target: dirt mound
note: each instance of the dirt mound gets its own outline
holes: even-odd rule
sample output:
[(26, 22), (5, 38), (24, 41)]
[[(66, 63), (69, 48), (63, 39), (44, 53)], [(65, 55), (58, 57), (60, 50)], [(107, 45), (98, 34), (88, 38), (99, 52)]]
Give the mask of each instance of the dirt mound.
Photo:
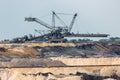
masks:
[[(120, 78), (118, 75), (114, 74), (113, 74), (110, 76), (102, 76), (95, 74), (97, 75), (90, 75), (86, 73), (77, 72), (74, 74), (75, 73), (71, 73), (68, 75), (62, 74), (56, 75), (50, 72), (44, 73), (39, 72), (39, 73), (32, 74), (28, 74), (22, 73), (22, 75), (27, 76), (38, 76), (42, 75), (42, 76), (46, 77), (50, 78), (49, 77), (53, 80), (55, 79), (56, 80), (60, 80), (58, 79), (63, 80), (65, 80), (62, 78), (70, 77), (71, 75), (71, 78), (75, 76), (79, 76), (80, 77), (76, 80), (80, 79), (78, 80), (102, 80), (107, 79), (111, 80), (109, 79), (113, 80), (111, 79), (119, 80)], [(53, 76), (55, 77), (52, 77), (51, 76), (51, 74)]]
[[(42, 47), (39, 45), (35, 46), (35, 45), (30, 47), (21, 45), (14, 45), (7, 47), (0, 47), (0, 62), (6, 62), (5, 63), (6, 67), (9, 61), (10, 62), (9, 66), (18, 66), (16, 67), (23, 66), (43, 66), (44, 63), (44, 66), (59, 66), (63, 65), (61, 66), (65, 65), (63, 64), (62, 63), (58, 61), (54, 61), (44, 60), (44, 58), (47, 59), (45, 58), (56, 57), (71, 57), (76, 58), (74, 57), (83, 58), (88, 58), (95, 57), (99, 58), (104, 57), (120, 57), (120, 45), (118, 44), (99, 43), (94, 42), (94, 43), (75, 44), (75, 46), (48, 46)], [(32, 60), (33, 58), (37, 60), (33, 60)], [(2, 63), (0, 63), (1, 66)], [(36, 59), (40, 59), (38, 60)], [(41, 65), (38, 65), (39, 64)]]
[(111, 45), (107, 43), (100, 43), (95, 42), (91, 43), (78, 43), (74, 44), (74, 46), (67, 45), (69, 44), (67, 42), (66, 46), (57, 45), (51, 46), (44, 46), (44, 47), (40, 45), (37, 44), (35, 47), (35, 43), (33, 46), (26, 46), (22, 44), (16, 45), (18, 44), (14, 45), (7, 45), (7, 47), (3, 46), (0, 47), (0, 60), (3, 59), (1, 60), (6, 60), (8, 58), (12, 59), (13, 58), (32, 58), (30, 57), (39, 58), (58, 57), (62, 56), (67, 57), (80, 57), (84, 58), (95, 57), (119, 57), (120, 55), (120, 46), (117, 42), (117, 44), (111, 44)]
[(22, 67), (55, 67), (62, 66), (66, 66), (63, 62), (56, 60), (49, 59), (43, 58), (38, 59), (34, 58), (14, 58), (9, 61), (7, 61), (5, 62), (4, 60), (2, 64), (0, 64), (0, 67), (19, 67), (17, 68)]
[(83, 57), (83, 56), (82, 52), (77, 50), (76, 48), (72, 47), (65, 47), (59, 46), (55, 46), (51, 47), (50, 46), (42, 48), (40, 55), (42, 57), (52, 57), (65, 56), (71, 56), (76, 57), (74, 56), (79, 56)]
[(62, 56), (77, 57), (84, 57), (82, 58), (87, 57), (116, 57), (120, 56), (120, 46), (112, 46), (106, 47), (100, 44), (101, 45), (91, 44), (84, 44), (80, 45), (76, 45), (75, 47), (69, 47), (71, 46), (66, 47), (60, 46), (47, 46), (42, 48), (40, 53), (39, 54), (40, 57), (57, 57)]
[(66, 74), (57, 74), (57, 75), (53, 73), (49, 72), (40, 72), (34, 73), (36, 72), (32, 73), (34, 72), (30, 73), (31, 72), (27, 73), (18, 73), (16, 72), (12, 73), (14, 72), (10, 72), (3, 70), (0, 72), (0, 75), (1, 73), (0, 78), (2, 80), (7, 80), (5, 79), (10, 80), (28, 80), (26, 79), (31, 80), (120, 80), (120, 77), (118, 75), (114, 74), (110, 76), (104, 76), (96, 75), (92, 75), (85, 73), (78, 72), (74, 73)]

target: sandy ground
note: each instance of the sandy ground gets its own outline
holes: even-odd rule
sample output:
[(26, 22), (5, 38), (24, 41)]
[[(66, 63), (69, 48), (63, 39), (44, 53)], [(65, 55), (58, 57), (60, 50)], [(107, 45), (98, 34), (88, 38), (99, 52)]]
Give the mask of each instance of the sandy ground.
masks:
[[(93, 42), (89, 43), (33, 43), (13, 44), (0, 44), (0, 67), (1, 65), (0, 72), (0, 80), (46, 80), (120, 80), (120, 56), (120, 48), (119, 43), (100, 43)], [(20, 68), (15, 68), (15, 67), (19, 67)]]

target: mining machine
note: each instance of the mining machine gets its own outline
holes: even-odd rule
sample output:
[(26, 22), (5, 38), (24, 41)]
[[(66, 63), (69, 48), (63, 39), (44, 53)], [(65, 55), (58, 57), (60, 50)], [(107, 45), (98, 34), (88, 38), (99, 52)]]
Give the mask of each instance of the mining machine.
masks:
[[(52, 12), (52, 25), (50, 25), (43, 21), (37, 18), (30, 17), (26, 18), (25, 17), (25, 21), (32, 22), (36, 22), (42, 25), (51, 30), (51, 32), (50, 33), (35, 37), (29, 40), (33, 40), (38, 38), (47, 39), (49, 40), (47, 41), (54, 42), (59, 42), (63, 41), (63, 42), (67, 40), (63, 38), (66, 37), (66, 36), (72, 34), (70, 32), (72, 28), (74, 23), (77, 16), (77, 13), (75, 13), (71, 22), (69, 26), (67, 26), (63, 20), (54, 12)], [(57, 18), (63, 26), (56, 26), (55, 23), (55, 19)]]
[[(29, 38), (27, 37), (29, 36), (25, 36), (21, 38), (17, 38), (14, 40), (12, 41), (15, 42), (19, 42), (32, 41), (36, 40), (41, 41), (56, 42), (66, 42), (67, 40), (63, 38), (66, 37), (106, 37), (109, 35), (107, 34), (76, 34), (72, 32), (71, 31), (75, 22), (77, 15), (77, 13), (75, 13), (72, 19), (70, 24), (68, 25), (66, 25), (64, 21), (57, 15), (59, 13), (55, 13), (53, 10), (52, 12), (52, 25), (50, 25), (47, 23), (37, 18), (33, 17), (27, 17), (26, 16), (25, 21), (31, 22), (35, 22), (38, 23), (43, 26), (49, 29), (50, 31), (49, 33), (43, 34), (39, 36), (34, 36), (33, 38), (33, 36)], [(56, 26), (56, 19), (58, 19), (63, 26)], [(40, 32), (39, 30), (35, 30), (35, 31), (40, 33)], [(61, 14), (60, 12), (59, 14)]]

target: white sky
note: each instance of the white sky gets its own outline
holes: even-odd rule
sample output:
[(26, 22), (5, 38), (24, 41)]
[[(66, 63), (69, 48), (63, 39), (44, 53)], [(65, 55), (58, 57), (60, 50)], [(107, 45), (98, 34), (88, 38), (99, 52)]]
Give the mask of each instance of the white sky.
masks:
[[(51, 24), (50, 19), (51, 21), (51, 11), (55, 11), (59, 13), (78, 13), (78, 16), (72, 30), (73, 32), (86, 33), (106, 33), (112, 35), (110, 36), (115, 36), (120, 37), (120, 0), (0, 0), (0, 40), (7, 39), (11, 39), (15, 37), (22, 36), (23, 36), (30, 33), (33, 34), (34, 34), (34, 29), (38, 29), (40, 30), (47, 29), (42, 26), (36, 23), (29, 23), (24, 21), (24, 18), (27, 17), (31, 16), (33, 17), (37, 17), (47, 23)], [(63, 19), (69, 22), (72, 20), (68, 19), (68, 16), (64, 16)], [(46, 16), (48, 13), (49, 15), (50, 16)], [(44, 17), (45, 15), (46, 17)]]

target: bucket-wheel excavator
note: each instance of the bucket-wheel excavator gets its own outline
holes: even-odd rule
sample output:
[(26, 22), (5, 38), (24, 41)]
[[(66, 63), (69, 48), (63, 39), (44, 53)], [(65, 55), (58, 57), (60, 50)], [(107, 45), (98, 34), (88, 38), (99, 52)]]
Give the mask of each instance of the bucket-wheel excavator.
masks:
[[(12, 41), (15, 42), (20, 42), (33, 41), (37, 41), (35, 40), (41, 41), (56, 42), (66, 42), (67, 40), (63, 38), (66, 37), (106, 37), (109, 35), (107, 34), (76, 34), (72, 32), (71, 33), (71, 29), (72, 29), (75, 22), (76, 16), (77, 18), (77, 13), (75, 13), (72, 19), (70, 24), (68, 25), (66, 25), (64, 21), (57, 15), (59, 13), (55, 13), (53, 10), (52, 15), (52, 25), (50, 25), (47, 23), (37, 18), (31, 17), (27, 17), (26, 16), (25, 21), (32, 22), (36, 22), (45, 27), (49, 29), (50, 31), (49, 33), (43, 34), (39, 36), (32, 36), (28, 38), (28, 36), (25, 36), (20, 38), (16, 38)], [(60, 20), (58, 21), (64, 26), (56, 26), (56, 19)], [(39, 30), (35, 30), (35, 31), (40, 33)]]

